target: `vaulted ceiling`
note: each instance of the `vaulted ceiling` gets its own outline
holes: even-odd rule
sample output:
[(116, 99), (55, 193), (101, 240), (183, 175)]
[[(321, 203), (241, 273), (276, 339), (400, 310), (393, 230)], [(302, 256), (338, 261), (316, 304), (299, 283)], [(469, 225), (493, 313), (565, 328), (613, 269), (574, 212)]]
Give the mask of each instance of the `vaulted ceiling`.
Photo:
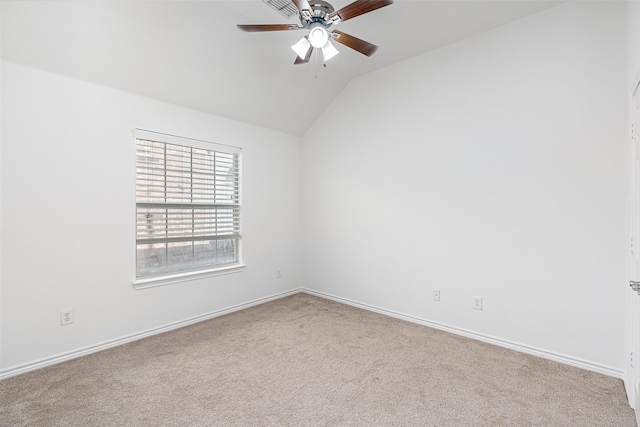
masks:
[[(446, 1), (396, 0), (394, 4), (339, 24), (338, 29), (380, 46), (370, 59), (342, 45), (336, 44), (340, 54), (323, 66), (312, 59), (308, 65), (293, 65), (295, 55), (290, 48), (304, 33), (298, 31), (247, 33), (238, 30), (235, 24), (253, 24), (298, 23), (297, 18), (288, 19), (260, 0), (208, 1), (114, 1), (110, 0), (40, 1), (0, 1), (2, 55), (3, 59), (168, 102), (296, 135), (302, 135), (349, 82), (355, 77), (418, 55), (554, 6), (562, 2), (533, 0), (483, 1)], [(331, 2), (337, 11), (351, 1), (336, 0)]]

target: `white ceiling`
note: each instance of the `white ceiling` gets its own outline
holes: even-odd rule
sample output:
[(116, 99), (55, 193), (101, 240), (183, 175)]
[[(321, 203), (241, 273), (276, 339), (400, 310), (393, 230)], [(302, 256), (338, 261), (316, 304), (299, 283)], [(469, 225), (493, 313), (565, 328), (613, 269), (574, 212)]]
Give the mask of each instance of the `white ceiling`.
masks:
[[(326, 68), (314, 64), (293, 66), (295, 55), (290, 48), (304, 33), (298, 31), (245, 33), (236, 29), (236, 24), (298, 23), (295, 19), (288, 20), (260, 0), (210, 1), (87, 1), (1, 1), (0, 5), (2, 59), (32, 66), (214, 114), (301, 136), (348, 83), (353, 78), (562, 3), (542, 0), (472, 1), (446, 0), (442, 1), (398, 0), (392, 5), (342, 23), (336, 28), (380, 46), (376, 54), (368, 58), (340, 44), (335, 44), (341, 54), (329, 61)], [(351, 2), (336, 0), (331, 2), (337, 10)]]

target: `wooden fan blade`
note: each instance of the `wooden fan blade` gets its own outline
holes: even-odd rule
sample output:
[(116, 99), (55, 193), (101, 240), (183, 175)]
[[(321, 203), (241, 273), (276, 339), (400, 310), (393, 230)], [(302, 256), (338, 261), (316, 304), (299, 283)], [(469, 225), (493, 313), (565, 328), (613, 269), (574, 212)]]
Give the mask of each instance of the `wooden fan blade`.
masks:
[(261, 24), (263, 25), (257, 24), (259, 25), (237, 25), (238, 29), (247, 32), (253, 32), (276, 31), (299, 30), (305, 28), (300, 26), (292, 24)]
[(333, 30), (332, 32), (334, 35), (333, 40), (344, 45), (353, 49), (367, 56), (372, 56), (378, 48), (377, 46), (365, 41), (345, 33), (337, 30)]
[(309, 61), (313, 52), (314, 48), (312, 47), (310, 47), (304, 59), (303, 59), (298, 56), (296, 56), (296, 61), (295, 59), (294, 65), (307, 64)]
[(393, 0), (358, 0), (328, 15), (330, 19), (338, 15), (341, 21), (345, 21), (380, 8), (387, 6), (393, 3)]

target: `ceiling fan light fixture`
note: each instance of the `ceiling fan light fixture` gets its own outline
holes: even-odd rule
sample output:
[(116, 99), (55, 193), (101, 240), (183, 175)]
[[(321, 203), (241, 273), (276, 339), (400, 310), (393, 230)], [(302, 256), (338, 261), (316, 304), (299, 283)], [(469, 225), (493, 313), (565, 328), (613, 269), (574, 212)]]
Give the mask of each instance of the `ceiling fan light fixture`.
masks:
[(304, 60), (306, 57), (309, 51), (310, 48), (311, 50), (311, 45), (309, 41), (306, 37), (302, 37), (297, 43), (292, 46), (291, 47), (291, 48), (300, 58)]
[(323, 48), (322, 47), (323, 57), (325, 62), (329, 60), (338, 54), (339, 52), (330, 41), (327, 41), (327, 42)]
[(325, 28), (322, 24), (317, 23), (310, 26), (309, 35), (309, 41), (314, 48), (323, 48), (327, 43), (329, 38), (329, 34)]
[[(290, 48), (298, 54), (293, 64), (308, 64), (314, 49), (318, 50), (322, 49), (325, 62), (335, 56), (338, 52), (331, 42), (332, 38), (342, 45), (352, 49), (368, 57), (376, 52), (377, 46), (338, 30), (328, 30), (335, 24), (346, 21), (392, 4), (395, 0), (355, 0), (336, 11), (332, 5), (325, 0), (261, 0), (264, 2), (282, 12), (287, 16), (297, 16), (300, 24), (258, 24), (236, 25), (239, 30), (246, 32), (294, 31), (301, 30), (307, 31), (307, 35)], [(316, 54), (316, 64), (318, 58)]]

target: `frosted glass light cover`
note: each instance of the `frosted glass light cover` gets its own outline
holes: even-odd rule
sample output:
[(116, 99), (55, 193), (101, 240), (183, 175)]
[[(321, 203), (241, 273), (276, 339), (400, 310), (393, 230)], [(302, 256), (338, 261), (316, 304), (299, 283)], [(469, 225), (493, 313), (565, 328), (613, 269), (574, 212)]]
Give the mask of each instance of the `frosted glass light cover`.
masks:
[(339, 53), (339, 52), (330, 41), (327, 41), (324, 47), (322, 48), (323, 56), (325, 62), (329, 60)]
[(290, 47), (294, 50), (294, 51), (300, 58), (304, 60), (311, 46), (310, 42), (305, 38), (307, 37), (302, 37), (297, 43)]
[(311, 44), (314, 48), (321, 48), (325, 46), (327, 42), (329, 37), (327, 32), (325, 28), (321, 26), (316, 26), (310, 30), (309, 35), (309, 40)]

